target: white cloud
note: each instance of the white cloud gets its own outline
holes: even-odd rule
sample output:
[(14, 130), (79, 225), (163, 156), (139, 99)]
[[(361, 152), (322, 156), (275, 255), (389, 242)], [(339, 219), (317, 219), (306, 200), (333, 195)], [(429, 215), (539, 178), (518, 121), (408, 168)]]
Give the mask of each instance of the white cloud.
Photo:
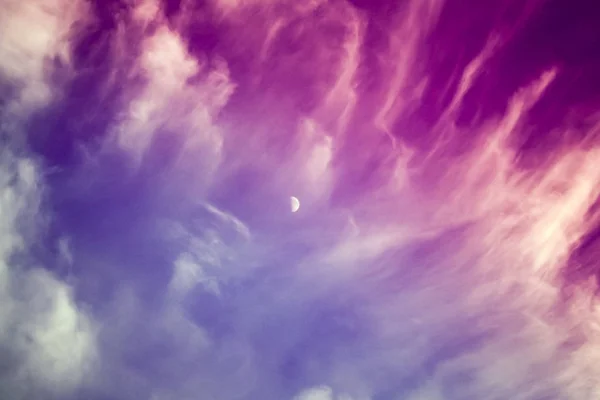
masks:
[(0, 377), (0, 385), (3, 395), (15, 399), (66, 395), (80, 385), (89, 374), (94, 352), (94, 336), (91, 320), (76, 307), (71, 289), (45, 268), (53, 266), (36, 264), (58, 260), (38, 260), (30, 254), (31, 248), (45, 240), (44, 233), (49, 217), (41, 206), (44, 189), (38, 166), (20, 146), (18, 156), (13, 151), (22, 141), (24, 122), (31, 112), (48, 104), (56, 90), (50, 80), (53, 65), (61, 64), (67, 67), (70, 61), (70, 38), (76, 22), (84, 23), (86, 15), (80, 2), (55, 0), (49, 1), (27, 1), (1, 0), (0, 8), (0, 78), (11, 90), (1, 117), (3, 141), (0, 151), (0, 350), (4, 365)]
[(308, 389), (304, 391), (296, 397), (295, 396), (294, 400), (334, 400), (333, 390), (326, 386), (321, 386), (314, 388)]
[[(16, 282), (21, 284), (13, 289), (14, 305), (12, 320), (2, 322), (11, 328), (12, 333), (7, 339), (13, 344), (13, 348), (23, 360), (16, 369), (14, 378), (26, 385), (40, 386), (46, 390), (63, 394), (78, 387), (92, 373), (94, 350), (94, 333), (89, 319), (77, 309), (70, 290), (64, 283), (59, 281), (44, 270), (36, 269), (20, 277)], [(17, 290), (22, 291), (17, 296)]]
[(8, 375), (0, 375), (0, 384), (6, 385), (9, 394), (13, 399), (25, 398), (37, 393), (63, 395), (78, 387), (91, 371), (94, 354), (94, 333), (91, 322), (75, 305), (71, 289), (46, 270), (19, 263), (17, 256), (21, 253), (28, 253), (31, 241), (40, 240), (39, 228), (43, 227), (44, 216), (40, 206), (41, 185), (35, 165), (30, 160), (15, 158), (4, 148), (0, 157), (0, 346), (9, 365)]
[(82, 23), (86, 15), (83, 11), (83, 3), (76, 1), (55, 0), (47, 1), (36, 1), (0, 0), (0, 7), (1, 11), (0, 16), (0, 77), (10, 85), (14, 85), (18, 91), (17, 99), (13, 101), (9, 111), (17, 115), (27, 114), (31, 109), (46, 105), (51, 98), (53, 89), (48, 80), (48, 73), (53, 62), (58, 61), (68, 65), (69, 59), (69, 43), (73, 28), (76, 22)]

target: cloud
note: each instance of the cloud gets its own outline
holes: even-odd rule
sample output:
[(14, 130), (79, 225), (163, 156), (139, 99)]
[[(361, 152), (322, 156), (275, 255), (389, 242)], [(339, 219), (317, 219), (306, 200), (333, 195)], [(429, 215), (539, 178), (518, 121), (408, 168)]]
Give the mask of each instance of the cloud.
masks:
[[(66, 121), (47, 129), (57, 136), (65, 125), (77, 133), (66, 138), (78, 151), (72, 162), (50, 162), (42, 149), (35, 155), (25, 144), (11, 142), (0, 161), (0, 349), (6, 356), (0, 367), (0, 388), (12, 398), (94, 398), (319, 400), (521, 398), (593, 398), (598, 374), (597, 309), (590, 308), (594, 292), (584, 284), (576, 285), (571, 302), (561, 303), (561, 274), (571, 253), (598, 220), (592, 211), (599, 195), (598, 148), (592, 139), (559, 147), (529, 169), (520, 165), (524, 152), (513, 144), (536, 123), (529, 118), (563, 72), (551, 65), (502, 101), (501, 109), (464, 123), (460, 115), (474, 103), (485, 102), (474, 91), (501, 52), (489, 43), (456, 71), (435, 71), (434, 30), (447, 11), (441, 4), (413, 2), (383, 18), (347, 3), (315, 2), (301, 6), (287, 2), (224, 1), (185, 5), (186, 15), (167, 16), (159, 1), (130, 2), (111, 17), (112, 28), (102, 27), (101, 18), (83, 17), (111, 33), (80, 39), (92, 48), (109, 39), (111, 52), (100, 66), (68, 64), (74, 55), (68, 34), (82, 8), (59, 12), (60, 1), (45, 5), (5, 2), (8, 12), (0, 47), (0, 68), (10, 106), (5, 131), (14, 138), (21, 131), (35, 145), (36, 133), (28, 125), (30, 112), (45, 106)], [(73, 79), (95, 76), (111, 97), (73, 90)], [(426, 101), (431, 96), (447, 99), (436, 116)], [(299, 213), (289, 213), (288, 196), (297, 195), (303, 203)], [(87, 120), (102, 120), (102, 132), (88, 133)], [(60, 96), (95, 107), (70, 109)], [(20, 38), (15, 29), (34, 24), (41, 26)], [(53, 80), (61, 68), (71, 69), (60, 81)], [(420, 134), (436, 140), (424, 144), (413, 138)], [(463, 44), (440, 42), (439, 46), (462, 49)], [(260, 20), (273, 28), (256, 27)]]
[(53, 89), (50, 81), (52, 69), (57, 65), (68, 65), (70, 57), (69, 43), (77, 22), (81, 23), (86, 14), (82, 2), (55, 1), (47, 2), (36, 1), (24, 3), (12, 0), (3, 0), (0, 5), (3, 10), (0, 20), (0, 34), (3, 38), (0, 42), (0, 75), (5, 85), (13, 86), (18, 93), (13, 96), (9, 113), (20, 115), (47, 104), (51, 99)]
[(36, 257), (36, 248), (43, 248), (48, 239), (46, 235), (51, 217), (50, 210), (46, 208), (46, 186), (41, 164), (23, 144), (28, 117), (48, 105), (59, 92), (53, 81), (56, 68), (69, 68), (71, 35), (77, 21), (84, 21), (85, 15), (79, 2), (29, 2), (3, 1), (0, 5), (3, 11), (0, 17), (0, 76), (2, 87), (9, 89), (0, 93), (4, 106), (2, 112), (2, 127), (3, 147), (0, 154), (0, 348), (2, 363), (0, 374), (0, 391), (3, 397), (14, 399), (37, 398), (51, 398), (68, 396), (90, 377), (95, 353), (95, 337), (92, 319), (77, 306), (72, 288), (55, 274), (66, 253), (52, 257)]
[(317, 388), (311, 389), (305, 391), (294, 399), (298, 400), (333, 400), (333, 394), (331, 389), (327, 387), (321, 387)]
[(0, 343), (3, 365), (0, 375), (0, 385), (3, 395), (9, 398), (18, 399), (60, 396), (66, 395), (77, 388), (88, 376), (92, 369), (94, 352), (94, 332), (92, 322), (75, 304), (71, 288), (43, 267), (22, 262), (22, 255), (30, 252), (33, 242), (41, 239), (44, 217), (41, 205), (42, 185), (39, 179), (37, 166), (29, 159), (13, 156), (8, 149), (3, 149), (0, 158), (0, 228), (2, 232), (0, 259)]
[[(146, 168), (153, 174), (168, 174), (170, 179), (162, 185), (173, 185), (172, 191), (189, 190), (188, 196), (203, 191), (220, 162), (223, 143), (221, 128), (215, 124), (215, 120), (235, 89), (234, 83), (230, 80), (227, 65), (219, 60), (215, 60), (209, 64), (198, 60), (189, 53), (185, 42), (178, 33), (169, 27), (160, 15), (155, 17), (153, 25), (145, 30), (144, 36), (140, 40), (141, 55), (129, 73), (142, 83), (126, 88), (126, 105), (113, 129), (114, 145), (107, 146), (113, 150), (125, 151), (132, 169)], [(127, 35), (128, 29), (134, 30), (139, 26), (137, 21), (131, 26), (125, 25), (122, 35)], [(145, 2), (135, 8), (136, 12), (141, 8), (150, 7), (150, 2)]]

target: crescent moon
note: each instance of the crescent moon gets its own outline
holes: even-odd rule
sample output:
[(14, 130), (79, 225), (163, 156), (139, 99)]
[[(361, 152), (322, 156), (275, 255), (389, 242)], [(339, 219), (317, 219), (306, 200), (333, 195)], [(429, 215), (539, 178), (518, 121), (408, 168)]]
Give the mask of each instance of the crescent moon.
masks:
[(300, 202), (298, 198), (294, 196), (292, 196), (291, 195), (290, 200), (291, 211), (294, 213), (298, 211), (300, 207)]

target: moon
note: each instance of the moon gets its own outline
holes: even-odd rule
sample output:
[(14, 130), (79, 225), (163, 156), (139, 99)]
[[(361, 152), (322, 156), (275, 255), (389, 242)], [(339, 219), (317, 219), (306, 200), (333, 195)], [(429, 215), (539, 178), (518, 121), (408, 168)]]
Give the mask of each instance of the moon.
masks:
[(291, 211), (294, 213), (298, 211), (300, 207), (300, 202), (298, 198), (294, 196), (291, 196), (290, 199), (290, 203)]

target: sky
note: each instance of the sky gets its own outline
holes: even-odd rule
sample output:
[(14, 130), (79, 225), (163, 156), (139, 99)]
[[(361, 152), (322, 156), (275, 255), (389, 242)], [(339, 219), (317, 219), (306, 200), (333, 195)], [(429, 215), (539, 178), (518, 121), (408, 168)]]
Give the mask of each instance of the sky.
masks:
[(0, 0), (0, 398), (10, 400), (527, 400), (600, 398), (600, 32), (600, 6), (585, 0), (300, 0)]

